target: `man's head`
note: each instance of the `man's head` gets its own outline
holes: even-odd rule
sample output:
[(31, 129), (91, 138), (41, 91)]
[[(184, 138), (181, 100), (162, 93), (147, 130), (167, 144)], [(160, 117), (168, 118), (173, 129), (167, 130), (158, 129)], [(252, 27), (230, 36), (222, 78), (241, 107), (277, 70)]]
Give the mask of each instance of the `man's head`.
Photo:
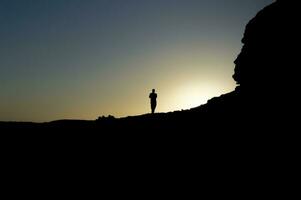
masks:
[(155, 93), (155, 89), (152, 89), (152, 93)]

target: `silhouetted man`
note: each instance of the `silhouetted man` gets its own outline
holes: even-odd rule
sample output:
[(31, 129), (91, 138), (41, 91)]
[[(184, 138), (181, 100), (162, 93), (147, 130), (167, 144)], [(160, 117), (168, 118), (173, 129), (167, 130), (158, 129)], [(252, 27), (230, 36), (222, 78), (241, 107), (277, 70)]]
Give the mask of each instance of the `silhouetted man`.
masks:
[(157, 100), (157, 94), (155, 93), (155, 89), (152, 89), (152, 93), (150, 93), (149, 97), (151, 101), (151, 108), (152, 114), (154, 114), (156, 107), (157, 103), (156, 98)]

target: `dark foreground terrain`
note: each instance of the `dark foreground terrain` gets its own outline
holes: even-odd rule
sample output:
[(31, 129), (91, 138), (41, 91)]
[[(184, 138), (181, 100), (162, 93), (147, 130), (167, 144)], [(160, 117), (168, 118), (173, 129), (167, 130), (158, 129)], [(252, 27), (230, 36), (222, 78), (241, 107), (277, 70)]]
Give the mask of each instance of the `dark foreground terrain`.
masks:
[(150, 196), (167, 198), (173, 195), (178, 198), (189, 199), (206, 196), (215, 197), (252, 197), (256, 198), (276, 196), (281, 199), (293, 199), (298, 191), (300, 146), (299, 131), (299, 70), (299, 55), (296, 55), (300, 36), (297, 32), (300, 18), (299, 5), (294, 0), (279, 0), (258, 13), (248, 24), (242, 41), (244, 45), (236, 61), (234, 78), (238, 85), (235, 91), (210, 100), (205, 105), (185, 111), (128, 117), (120, 119), (109, 117), (93, 121), (71, 121), (65, 120), (46, 123), (26, 123), (4, 122), (0, 123), (1, 137), (8, 135), (9, 139), (1, 138), (1, 160), (3, 191), (8, 191), (8, 195), (38, 196), (40, 191), (43, 196), (55, 195), (56, 199), (63, 192), (68, 198), (72, 194), (86, 198), (94, 191), (99, 196), (108, 193), (109, 197), (120, 195), (139, 197)]

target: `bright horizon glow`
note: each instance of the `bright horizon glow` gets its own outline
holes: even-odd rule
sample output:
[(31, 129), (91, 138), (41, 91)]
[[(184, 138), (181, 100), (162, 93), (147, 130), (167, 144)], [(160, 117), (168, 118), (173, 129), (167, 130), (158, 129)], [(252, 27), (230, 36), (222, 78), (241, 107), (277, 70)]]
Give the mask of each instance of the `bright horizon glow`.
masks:
[(172, 88), (170, 93), (165, 95), (168, 96), (165, 100), (160, 102), (160, 98), (165, 94), (157, 91), (159, 96), (158, 105), (158, 112), (168, 112), (173, 111), (190, 109), (207, 103), (208, 100), (214, 97), (220, 96), (222, 94), (229, 92), (233, 90), (234, 85), (230, 85), (229, 87), (226, 87), (217, 82), (208, 81), (203, 83), (200, 79), (195, 81), (190, 81), (179, 83), (180, 87), (176, 87)]
[(191, 83), (186, 85), (182, 85), (177, 91), (174, 98), (175, 100), (178, 104), (177, 109), (188, 109), (200, 106), (201, 105), (206, 104), (208, 100), (221, 94), (221, 92), (219, 89), (220, 87), (215, 86), (217, 85), (203, 84), (200, 83), (196, 84)]

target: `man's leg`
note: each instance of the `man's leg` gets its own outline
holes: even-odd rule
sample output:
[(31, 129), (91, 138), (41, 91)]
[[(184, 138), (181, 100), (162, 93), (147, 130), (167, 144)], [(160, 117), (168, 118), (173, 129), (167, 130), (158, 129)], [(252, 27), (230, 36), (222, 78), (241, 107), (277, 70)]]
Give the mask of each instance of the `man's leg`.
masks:
[(152, 103), (151, 106), (152, 114), (154, 114), (156, 105)]
[(152, 106), (152, 112), (154, 115), (156, 107), (156, 103), (153, 103)]

